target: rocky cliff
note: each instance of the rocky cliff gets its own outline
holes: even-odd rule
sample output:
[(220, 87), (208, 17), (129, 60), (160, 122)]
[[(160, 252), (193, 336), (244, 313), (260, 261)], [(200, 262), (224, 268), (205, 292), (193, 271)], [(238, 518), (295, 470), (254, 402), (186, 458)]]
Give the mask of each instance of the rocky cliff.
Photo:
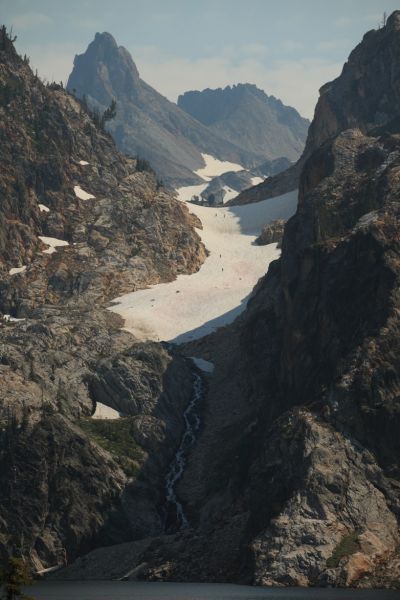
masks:
[(333, 138), (342, 131), (351, 128), (359, 128), (362, 132), (367, 133), (380, 127), (397, 132), (399, 115), (399, 92), (397, 83), (399, 79), (399, 52), (397, 34), (397, 24), (393, 18), (384, 28), (367, 32), (362, 41), (351, 53), (338, 78), (322, 86), (313, 121), (310, 127), (304, 152), (296, 168), (291, 168), (286, 172), (243, 192), (234, 200), (235, 204), (254, 202), (283, 193), (297, 187), (301, 171), (307, 158), (326, 141)]
[(296, 161), (303, 151), (309, 124), (308, 120), (301, 117), (295, 109), (285, 105), (273, 96), (269, 96), (253, 84), (239, 84), (221, 89), (186, 92), (178, 98), (178, 106), (205, 125), (213, 132), (235, 144), (251, 152), (256, 153), (268, 160), (272, 160), (284, 157), (292, 161)]
[[(5, 28), (0, 28), (0, 197), (0, 312), (8, 314), (0, 322), (0, 555), (20, 555), (37, 569), (64, 562), (100, 544), (121, 541), (164, 530), (164, 476), (183, 432), (183, 411), (191, 397), (193, 373), (185, 360), (171, 355), (160, 345), (139, 343), (122, 329), (123, 321), (105, 310), (106, 301), (122, 292), (173, 279), (179, 273), (195, 271), (205, 258), (205, 250), (192, 226), (197, 223), (184, 206), (158, 184), (154, 173), (140, 170), (140, 163), (117, 152), (111, 137), (92, 118), (81, 103), (55, 83), (46, 87), (32, 72), (27, 60), (19, 57)], [(125, 417), (111, 421), (91, 419), (100, 402), (120, 412)]]
[[(265, 585), (400, 585), (399, 534), (400, 500), (400, 448), (397, 432), (400, 424), (398, 324), (399, 298), (399, 265), (400, 129), (396, 129), (398, 105), (393, 100), (399, 81), (397, 54), (400, 32), (400, 12), (393, 13), (384, 29), (368, 33), (353, 53), (339, 80), (323, 88), (310, 135), (309, 154), (301, 174), (298, 211), (285, 227), (282, 255), (257, 287), (244, 316), (220, 339), (205, 343), (205, 351), (223, 362), (210, 389), (209, 408), (205, 429), (181, 487), (181, 493), (198, 516), (200, 529), (216, 528), (221, 539), (232, 534), (233, 522), (238, 526), (236, 568), (244, 580)], [(324, 106), (335, 88), (337, 106), (349, 108), (348, 118), (327, 133)], [(224, 439), (224, 453), (213, 459), (217, 439)], [(379, 71), (383, 85), (376, 88), (371, 80)], [(371, 84), (372, 94), (359, 92), (367, 80)], [(207, 469), (207, 483), (198, 483)]]

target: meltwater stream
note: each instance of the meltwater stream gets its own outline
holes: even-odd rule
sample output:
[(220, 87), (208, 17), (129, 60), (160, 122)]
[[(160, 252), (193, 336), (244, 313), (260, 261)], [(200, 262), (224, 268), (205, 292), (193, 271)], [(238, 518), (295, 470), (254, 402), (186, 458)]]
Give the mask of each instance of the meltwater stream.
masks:
[(194, 378), (192, 396), (189, 404), (184, 413), (185, 429), (179, 447), (167, 473), (166, 480), (166, 500), (175, 507), (177, 521), (180, 529), (184, 529), (190, 526), (182, 506), (177, 497), (175, 489), (178, 482), (182, 476), (187, 460), (188, 453), (196, 441), (196, 435), (200, 427), (199, 406), (204, 396), (205, 386), (202, 378), (197, 372), (193, 371)]

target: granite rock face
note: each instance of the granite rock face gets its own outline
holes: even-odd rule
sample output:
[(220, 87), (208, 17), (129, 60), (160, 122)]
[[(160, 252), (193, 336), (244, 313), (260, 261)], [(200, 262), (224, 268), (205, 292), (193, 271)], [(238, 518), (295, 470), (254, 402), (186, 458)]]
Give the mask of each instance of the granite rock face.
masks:
[(285, 221), (282, 219), (277, 219), (269, 224), (264, 226), (261, 233), (255, 241), (259, 245), (267, 245), (273, 243), (277, 243), (280, 248), (284, 232)]
[[(208, 425), (208, 438), (224, 436), (227, 455), (211, 462), (212, 452), (201, 439), (183, 485), (189, 486), (207, 464), (208, 482), (215, 484), (219, 474), (224, 473), (226, 490), (217, 494), (210, 483), (192, 488), (193, 508), (203, 515), (206, 506), (215, 522), (233, 506), (238, 507), (229, 520), (247, 515), (242, 532), (242, 574), (245, 579), (266, 585), (399, 586), (398, 569), (400, 486), (400, 448), (397, 432), (400, 424), (398, 319), (399, 303), (399, 262), (400, 132), (396, 129), (398, 104), (390, 99), (395, 97), (399, 12), (391, 15), (385, 28), (368, 34), (352, 54), (341, 77), (321, 92), (331, 97), (337, 89), (336, 105), (349, 108), (348, 119), (326, 134), (325, 103), (318, 103), (300, 179), (298, 212), (286, 223), (281, 258), (270, 266), (268, 274), (258, 285), (245, 313), (236, 323), (228, 360), (221, 374), (235, 373), (235, 381), (230, 383), (232, 409), (246, 402), (247, 420), (217, 423), (217, 407)], [(378, 98), (357, 92), (379, 69), (389, 89), (377, 88)], [(221, 381), (212, 391), (214, 403), (221, 392)], [(377, 125), (383, 99), (388, 110)], [(356, 112), (350, 119), (352, 105)]]
[[(184, 426), (183, 412), (192, 394), (192, 371), (183, 358), (172, 357), (158, 343), (136, 343), (131, 335), (121, 330), (121, 319), (103, 310), (74, 311), (48, 307), (37, 309), (28, 320), (0, 325), (0, 421), (1, 425), (0, 448), (0, 549), (2, 554), (22, 555), (36, 569), (69, 561), (96, 546), (120, 542), (164, 532), (165, 472), (179, 443)], [(99, 402), (121, 412), (124, 417), (111, 421), (90, 418)]]

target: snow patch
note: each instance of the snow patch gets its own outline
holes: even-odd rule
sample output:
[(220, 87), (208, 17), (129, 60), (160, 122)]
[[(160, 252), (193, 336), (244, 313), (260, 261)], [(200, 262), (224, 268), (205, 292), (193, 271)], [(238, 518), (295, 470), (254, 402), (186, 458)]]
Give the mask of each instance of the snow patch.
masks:
[(41, 212), (50, 212), (50, 209), (46, 206), (42, 204), (40, 204), (38, 205)]
[(89, 164), (90, 163), (84, 160), (80, 160), (79, 163), (79, 164), (84, 166)]
[(79, 186), (75, 185), (77, 186), (74, 186), (74, 190), (75, 194), (79, 199), (84, 200), (94, 199), (96, 197), (95, 196), (85, 191)]
[(112, 408), (99, 402), (96, 402), (96, 408), (94, 413), (91, 418), (100, 419), (117, 419), (121, 416), (119, 412)]
[(257, 185), (261, 183), (265, 180), (263, 177), (255, 176), (251, 178), (251, 185), (253, 186)]
[(238, 195), (238, 191), (235, 190), (227, 186), (222, 187), (225, 191), (226, 192), (223, 198), (223, 203), (225, 203), (234, 198)]
[(211, 362), (205, 360), (205, 359), (194, 357), (189, 357), (198, 368), (203, 371), (209, 373), (213, 373), (214, 369), (214, 364)]
[(227, 161), (222, 161), (216, 158), (211, 155), (202, 153), (202, 156), (205, 163), (205, 166), (201, 168), (194, 171), (194, 173), (203, 179), (208, 181), (214, 177), (221, 175), (224, 173), (231, 171), (237, 172), (238, 171), (244, 170), (244, 167), (241, 165)]
[[(297, 205), (297, 190), (278, 197), (247, 205), (211, 208), (189, 203), (188, 209), (202, 221), (203, 229), (197, 231), (210, 254), (198, 271), (191, 275), (179, 275), (175, 281), (159, 284), (152, 287), (127, 294), (115, 299), (109, 310), (120, 314), (125, 320), (125, 328), (140, 339), (164, 340), (179, 343), (202, 337), (231, 322), (245, 309), (249, 297), (258, 279), (265, 274), (271, 261), (279, 257), (280, 253), (275, 244), (260, 246), (254, 243), (264, 225), (278, 218), (287, 219), (295, 212)], [(188, 188), (179, 188), (179, 196), (183, 201)]]
[(191, 200), (194, 195), (200, 197), (201, 193), (207, 188), (208, 184), (205, 183), (203, 184), (189, 186), (185, 186), (177, 189), (176, 191), (178, 195), (178, 200), (183, 201), (187, 201)]
[(17, 322), (24, 321), (27, 319), (23, 318), (18, 318), (12, 317), (12, 316), (8, 314), (4, 314), (3, 317), (6, 322)]
[(21, 266), (23, 267), (12, 268), (9, 270), (9, 274), (12, 275), (14, 275), (20, 273), (25, 272), (27, 268), (27, 266)]
[(41, 253), (49, 254), (53, 254), (56, 250), (57, 247), (68, 246), (69, 244), (67, 241), (45, 236), (39, 236), (39, 239), (41, 239), (43, 243), (49, 246), (49, 248), (48, 248)]

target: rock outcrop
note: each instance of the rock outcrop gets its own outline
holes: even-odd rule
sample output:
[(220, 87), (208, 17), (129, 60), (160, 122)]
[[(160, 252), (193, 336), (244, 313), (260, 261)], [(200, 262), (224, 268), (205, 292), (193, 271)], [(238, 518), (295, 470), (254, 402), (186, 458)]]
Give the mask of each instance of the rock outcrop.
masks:
[(264, 226), (261, 233), (255, 241), (259, 245), (267, 245), (273, 243), (277, 243), (280, 248), (284, 232), (285, 221), (282, 219), (277, 219), (269, 224)]

